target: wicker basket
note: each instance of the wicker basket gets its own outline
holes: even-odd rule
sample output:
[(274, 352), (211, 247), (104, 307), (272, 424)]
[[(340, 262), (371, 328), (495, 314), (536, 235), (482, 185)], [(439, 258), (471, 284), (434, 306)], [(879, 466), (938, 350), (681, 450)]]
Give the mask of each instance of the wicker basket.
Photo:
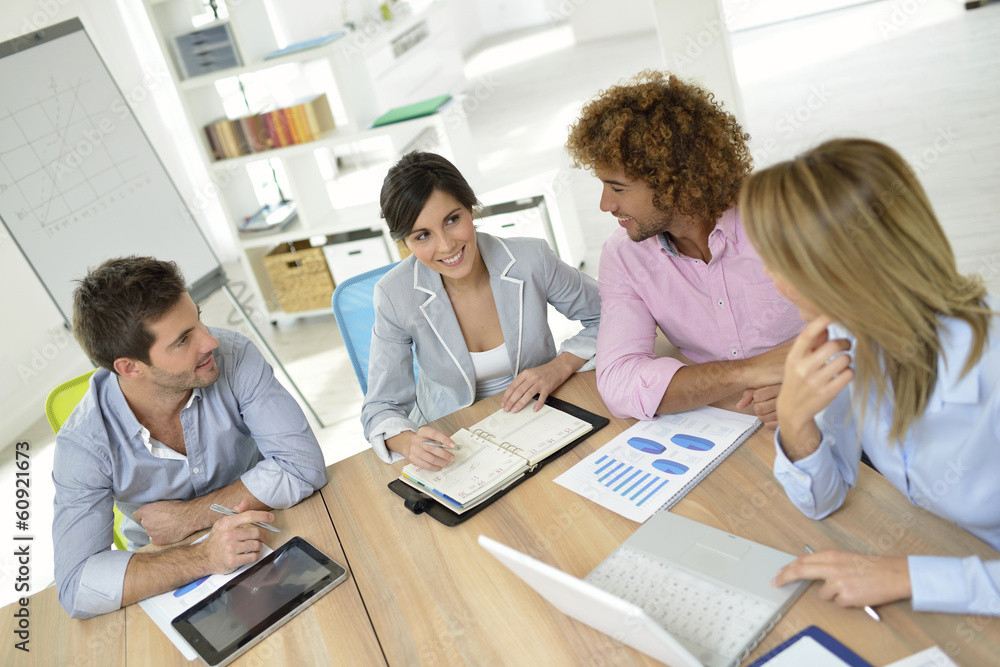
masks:
[(334, 283), (321, 247), (311, 247), (308, 240), (279, 245), (270, 251), (262, 260), (274, 286), (278, 300), (283, 310), (288, 313), (331, 307), (331, 300), (334, 287)]
[(401, 259), (405, 259), (412, 254), (412, 253), (402, 240), (395, 240), (395, 242), (399, 251)]

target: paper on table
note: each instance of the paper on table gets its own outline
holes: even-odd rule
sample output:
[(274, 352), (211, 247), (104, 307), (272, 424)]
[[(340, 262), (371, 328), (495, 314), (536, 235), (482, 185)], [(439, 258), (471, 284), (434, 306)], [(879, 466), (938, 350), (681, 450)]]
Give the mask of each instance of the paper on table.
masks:
[(890, 664), (885, 667), (958, 667), (956, 663), (949, 658), (940, 647), (935, 646)]
[(474, 433), (484, 435), (493, 442), (509, 449), (527, 460), (529, 464), (534, 464), (574, 439), (576, 435), (592, 428), (590, 423), (544, 404), (538, 411), (533, 410), (536, 401), (532, 401), (516, 413), (499, 410), (469, 428)]
[[(197, 660), (198, 654), (171, 625), (172, 620), (185, 611), (210, 595), (224, 584), (254, 564), (250, 563), (228, 574), (216, 574), (207, 576), (168, 592), (148, 598), (139, 602), (141, 607), (188, 661)], [(262, 544), (259, 560), (273, 551), (267, 544)], [(207, 534), (192, 544), (200, 542), (207, 538)]]
[(850, 664), (841, 659), (810, 636), (803, 636), (775, 657), (767, 661), (767, 667), (801, 667), (805, 665), (812, 667), (850, 667)]
[(662, 415), (653, 420), (638, 422), (554, 480), (559, 484), (633, 521), (644, 522), (659, 508), (670, 502), (676, 502), (688, 486), (693, 484), (732, 450), (734, 443), (740, 443), (760, 426), (755, 417), (712, 407), (702, 408), (672, 415)]
[(833, 637), (817, 626), (809, 626), (757, 660), (749, 667), (800, 667), (805, 664), (811, 667), (874, 667)]

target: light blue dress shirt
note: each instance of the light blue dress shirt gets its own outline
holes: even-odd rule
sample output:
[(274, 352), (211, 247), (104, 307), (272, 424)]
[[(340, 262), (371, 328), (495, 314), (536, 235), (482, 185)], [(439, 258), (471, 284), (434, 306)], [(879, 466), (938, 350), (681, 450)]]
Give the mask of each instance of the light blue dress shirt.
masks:
[[(856, 383), (851, 382), (815, 420), (824, 437), (817, 451), (793, 464), (781, 449), (780, 432), (775, 435), (777, 450), (774, 472), (793, 503), (807, 516), (820, 520), (840, 507), (848, 490), (856, 484), (862, 448), (885, 478), (914, 504), (955, 523), (993, 547), (1000, 550), (1000, 347), (995, 316), (984, 352), (976, 366), (961, 376), (972, 341), (972, 330), (962, 319), (943, 319), (939, 330), (943, 351), (938, 360), (937, 382), (924, 414), (914, 422), (901, 445), (889, 439), (893, 407), (890, 400), (878, 406), (873, 391), (868, 398), (864, 423), (858, 424), (859, 415), (850, 408)], [(908, 556), (914, 609), (920, 611), (1000, 615), (1000, 561), (983, 561), (979, 558)], [(840, 327), (830, 327), (830, 338), (850, 338)]]
[[(149, 434), (132, 413), (119, 386), (117, 376), (101, 368), (92, 377), (88, 392), (58, 433), (54, 461), (55, 507), (53, 529), (56, 580), (60, 602), (73, 618), (85, 618), (120, 608), (124, 578), (132, 550), (150, 543), (143, 527), (131, 518), (134, 511), (147, 503), (164, 500), (191, 500), (241, 480), (256, 499), (273, 508), (288, 508), (323, 486), (327, 479), (322, 451), (300, 407), (275, 378), (271, 368), (256, 347), (245, 337), (233, 331), (209, 328), (220, 344), (213, 354), (220, 371), (219, 379), (209, 387), (196, 389), (180, 414), (187, 455), (182, 455), (149, 438)], [(113, 540), (112, 505), (116, 502), (125, 517), (121, 526), (130, 551), (109, 550)]]

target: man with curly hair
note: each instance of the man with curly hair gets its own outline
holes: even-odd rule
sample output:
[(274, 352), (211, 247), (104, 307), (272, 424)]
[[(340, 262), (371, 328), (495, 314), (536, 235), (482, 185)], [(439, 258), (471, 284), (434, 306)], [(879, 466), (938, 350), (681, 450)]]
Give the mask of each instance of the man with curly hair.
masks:
[[(646, 70), (625, 83), (611, 87), (589, 102), (570, 131), (567, 148), (575, 166), (593, 170), (603, 184), (600, 208), (615, 215), (620, 226), (603, 244), (599, 273), (602, 313), (597, 354), (597, 384), (612, 414), (643, 419), (692, 409), (741, 392), (739, 407), (753, 406), (759, 418), (769, 427), (778, 424), (775, 409), (787, 344), (804, 326), (795, 307), (779, 295), (744, 232), (735, 206), (740, 188), (752, 165), (745, 132), (713, 95), (698, 86), (659, 72)], [(654, 355), (657, 326), (691, 363)]]

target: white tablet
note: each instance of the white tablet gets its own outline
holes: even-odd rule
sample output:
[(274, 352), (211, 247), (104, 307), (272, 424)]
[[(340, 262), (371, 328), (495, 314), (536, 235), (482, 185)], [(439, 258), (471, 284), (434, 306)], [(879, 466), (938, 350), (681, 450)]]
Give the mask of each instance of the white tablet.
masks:
[(301, 537), (295, 537), (173, 620), (172, 625), (210, 667), (220, 667), (227, 665), (346, 579), (347, 571)]

